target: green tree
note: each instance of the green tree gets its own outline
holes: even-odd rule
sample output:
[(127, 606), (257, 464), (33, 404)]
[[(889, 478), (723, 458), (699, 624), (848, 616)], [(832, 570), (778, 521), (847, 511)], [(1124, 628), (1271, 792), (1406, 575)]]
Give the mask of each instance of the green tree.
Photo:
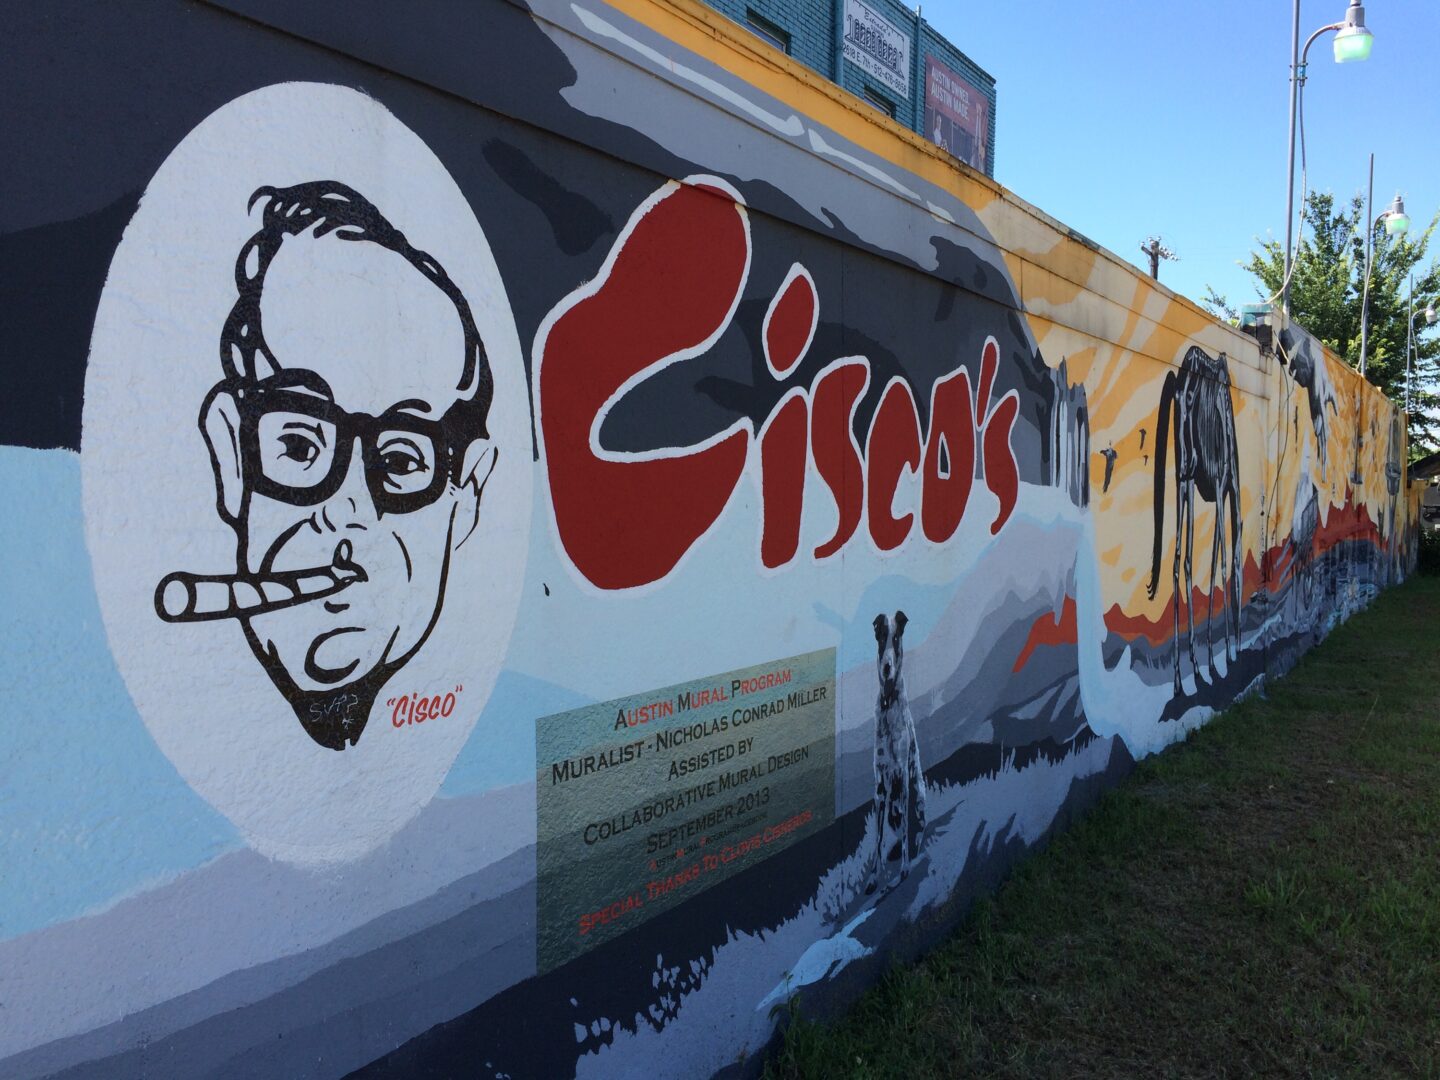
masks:
[[(1440, 445), (1440, 335), (1427, 330), (1422, 313), (1428, 303), (1440, 306), (1440, 270), (1433, 260), (1425, 270), (1420, 267), (1440, 218), (1439, 212), (1424, 230), (1393, 240), (1382, 227), (1375, 229), (1369, 295), (1369, 322), (1366, 377), (1396, 402), (1404, 405), (1406, 384), (1407, 311), (1413, 273), (1417, 354), (1411, 398), (1411, 439), (1417, 447)], [(1361, 313), (1365, 271), (1364, 202), (1358, 195), (1338, 209), (1332, 194), (1312, 192), (1307, 196), (1304, 224), (1296, 253), (1291, 285), (1291, 309), (1293, 318), (1357, 369), (1360, 361)], [(1264, 241), (1241, 266), (1255, 277), (1258, 298), (1277, 302), (1283, 280), (1283, 245), (1279, 240)], [(1233, 319), (1235, 309), (1211, 288), (1203, 303), (1215, 314)]]

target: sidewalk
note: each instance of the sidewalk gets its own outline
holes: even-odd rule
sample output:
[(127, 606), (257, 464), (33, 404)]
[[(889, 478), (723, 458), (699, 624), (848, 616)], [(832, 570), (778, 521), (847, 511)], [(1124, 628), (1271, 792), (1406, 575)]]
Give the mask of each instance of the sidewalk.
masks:
[(1239, 704), (1176, 748), (1147, 760), (1084, 821), (1019, 869), (995, 899), (978, 906), (952, 939), (915, 968), (895, 971), (833, 1029), (798, 1019), (770, 1072), (777, 1077), (1082, 1076), (1440, 1076), (1440, 675), (1440, 578), (1432, 575), (1387, 592), (1269, 688), (1268, 698)]

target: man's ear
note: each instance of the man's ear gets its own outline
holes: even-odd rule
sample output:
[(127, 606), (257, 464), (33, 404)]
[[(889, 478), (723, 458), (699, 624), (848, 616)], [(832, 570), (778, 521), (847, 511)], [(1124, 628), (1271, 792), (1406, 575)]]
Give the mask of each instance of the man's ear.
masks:
[(208, 448), (217, 488), (217, 510), (226, 521), (234, 523), (239, 520), (243, 498), (240, 449), (238, 444), (240, 424), (237, 401), (229, 391), (216, 391), (210, 396), (203, 406), (199, 425)]
[(460, 537), (455, 546), (456, 550), (468, 540), (478, 525), (480, 507), (484, 489), (498, 462), (498, 447), (484, 440), (477, 439), (467, 448), (462, 464), (459, 485), (460, 489), (458, 519), (461, 523)]

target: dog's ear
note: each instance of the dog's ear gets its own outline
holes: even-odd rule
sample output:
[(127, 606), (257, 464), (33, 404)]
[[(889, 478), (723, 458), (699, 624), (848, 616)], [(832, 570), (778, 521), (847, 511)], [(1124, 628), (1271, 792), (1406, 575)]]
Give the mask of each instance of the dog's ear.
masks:
[(888, 633), (889, 629), (887, 617), (882, 614), (875, 616), (873, 624), (876, 640), (882, 648), (885, 644), (888, 637)]
[(908, 621), (907, 617), (903, 611), (897, 610), (894, 618), (895, 632), (895, 636), (898, 641), (901, 638)]

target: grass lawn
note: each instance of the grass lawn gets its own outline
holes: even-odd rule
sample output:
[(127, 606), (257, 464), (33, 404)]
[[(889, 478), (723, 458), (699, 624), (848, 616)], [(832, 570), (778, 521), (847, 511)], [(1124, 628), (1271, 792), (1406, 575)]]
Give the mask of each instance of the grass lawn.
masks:
[(952, 938), (913, 967), (894, 970), (835, 1027), (822, 1027), (798, 1017), (768, 1072), (772, 1077), (1089, 1076), (1440, 1076), (1440, 578), (1431, 575), (1389, 591), (1268, 688), (1267, 699), (1241, 702), (1178, 746), (1145, 761), (1084, 820), (1020, 867), (993, 899), (980, 902)]

